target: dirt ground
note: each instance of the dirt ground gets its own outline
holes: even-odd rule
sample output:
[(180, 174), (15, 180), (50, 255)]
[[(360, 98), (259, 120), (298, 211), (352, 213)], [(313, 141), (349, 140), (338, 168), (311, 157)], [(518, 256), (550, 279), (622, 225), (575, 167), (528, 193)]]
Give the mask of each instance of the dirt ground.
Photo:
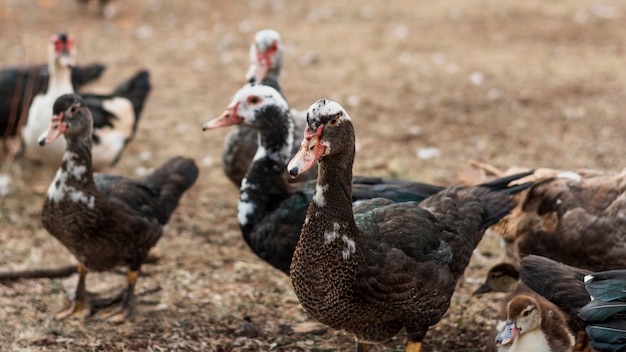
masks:
[[(626, 140), (626, 1), (573, 0), (569, 1), (526, 0), (360, 1), (215, 0), (205, 1), (114, 1), (115, 16), (101, 19), (95, 5), (81, 12), (74, 0), (0, 0), (0, 67), (45, 62), (48, 37), (63, 30), (76, 36), (79, 63), (102, 62), (108, 67), (101, 80), (84, 90), (111, 87), (143, 67), (151, 71), (153, 86), (136, 137), (112, 172), (135, 177), (178, 153), (195, 158), (202, 169), (199, 180), (181, 202), (156, 249), (161, 260), (146, 266), (138, 285), (138, 307), (131, 321), (118, 325), (97, 321), (55, 321), (52, 317), (67, 304), (65, 292), (75, 284), (76, 278), (27, 280), (0, 284), (0, 351), (350, 351), (355, 347), (352, 335), (331, 330), (311, 330), (300, 324), (311, 321), (298, 303), (287, 277), (256, 258), (243, 242), (236, 220), (237, 189), (228, 182), (221, 169), (222, 140), (227, 130), (201, 133), (201, 124), (223, 111), (242, 82), (248, 63), (248, 48), (255, 31), (266, 27), (279, 30), (286, 48), (283, 87), (289, 104), (303, 110), (319, 98), (331, 98), (345, 105), (354, 121), (358, 140), (355, 174), (402, 178), (446, 185), (454, 183), (470, 158), (505, 168), (513, 165), (536, 167), (622, 169)], [(54, 172), (25, 159), (2, 165), (2, 174), (10, 176), (9, 194), (0, 198), (0, 271), (72, 264), (73, 257), (40, 226), (39, 215), (45, 192)], [(471, 297), (487, 269), (503, 255), (496, 234), (487, 234), (458, 287), (447, 315), (428, 334), (422, 351), (489, 351), (501, 295)], [(108, 295), (120, 290), (125, 283), (123, 271), (89, 276), (88, 289)], [(403, 350), (405, 335), (370, 350)]]

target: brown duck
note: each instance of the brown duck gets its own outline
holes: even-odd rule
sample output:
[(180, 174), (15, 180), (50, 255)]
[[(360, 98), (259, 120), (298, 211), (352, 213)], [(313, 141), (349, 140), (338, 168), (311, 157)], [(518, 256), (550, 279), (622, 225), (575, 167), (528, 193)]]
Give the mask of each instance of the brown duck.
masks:
[[(613, 172), (583, 169), (571, 170), (543, 169), (537, 169), (525, 181), (532, 180), (535, 185), (515, 196), (517, 204), (510, 214), (492, 228), (504, 237), (507, 252), (515, 266), (519, 264), (520, 255), (532, 254), (547, 257), (566, 264), (594, 271), (600, 271), (626, 268), (626, 221), (623, 215), (626, 211), (626, 168), (620, 172)], [(502, 177), (508, 174), (519, 172), (524, 168), (513, 168), (504, 172), (486, 164), (474, 163), (472, 168), (483, 174), (468, 183), (485, 181), (492, 177)]]
[(120, 176), (100, 174), (93, 177), (91, 156), (93, 120), (90, 111), (78, 95), (68, 94), (60, 97), (54, 102), (52, 119), (49, 129), (39, 140), (42, 146), (64, 135), (67, 142), (61, 165), (47, 193), (42, 212), (43, 226), (74, 255), (78, 262), (79, 281), (74, 299), (70, 307), (58, 314), (57, 318), (76, 316), (84, 318), (91, 314), (89, 299), (86, 293), (85, 282), (87, 271), (105, 271), (122, 264), (128, 266), (127, 280), (128, 284), (120, 306), (102, 314), (104, 318), (114, 321), (123, 321), (132, 311), (134, 288), (141, 266), (149, 251), (157, 243), (163, 232), (163, 226), (167, 223), (181, 196), (195, 182), (199, 171), (193, 160), (180, 157), (172, 158), (143, 180), (131, 180)]
[(300, 150), (288, 165), (289, 174), (296, 177), (319, 161), (317, 183), (294, 255), (290, 271), (295, 292), (303, 306), (314, 318), (331, 327), (355, 334), (357, 341), (357, 351), (364, 351), (368, 342), (382, 342), (392, 337), (404, 328), (408, 335), (407, 351), (419, 351), (428, 328), (439, 321), (448, 308), (458, 278), (462, 275), (475, 247), (481, 239), (486, 228), (507, 214), (513, 205), (507, 194), (516, 192), (528, 186), (510, 189), (505, 186), (511, 179), (494, 181), (490, 187), (448, 188), (419, 203), (414, 202), (396, 203), (380, 198), (364, 201), (353, 209), (351, 193), (352, 170), (355, 148), (355, 135), (350, 116), (338, 103), (321, 99), (307, 110), (307, 127)]

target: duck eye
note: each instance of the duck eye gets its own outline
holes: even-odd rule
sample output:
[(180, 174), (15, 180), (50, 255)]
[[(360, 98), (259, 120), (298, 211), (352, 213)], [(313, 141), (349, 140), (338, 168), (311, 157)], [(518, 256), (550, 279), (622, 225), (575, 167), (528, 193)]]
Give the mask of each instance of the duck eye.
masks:
[(525, 311), (524, 313), (523, 311), (523, 316), (526, 317), (529, 315), (530, 311)]
[(329, 126), (336, 126), (338, 122), (338, 118), (336, 117), (335, 117), (329, 122)]
[(262, 100), (257, 96), (249, 96), (247, 100), (249, 104), (253, 104), (253, 105), (257, 104)]
[(72, 106), (70, 109), (70, 113), (74, 114), (75, 113), (77, 112), (78, 108), (76, 105)]

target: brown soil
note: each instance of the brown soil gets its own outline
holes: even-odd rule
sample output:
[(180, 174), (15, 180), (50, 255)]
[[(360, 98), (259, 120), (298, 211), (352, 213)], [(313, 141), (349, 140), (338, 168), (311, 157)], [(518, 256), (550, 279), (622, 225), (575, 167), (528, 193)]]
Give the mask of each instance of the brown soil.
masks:
[[(307, 2), (276, 0), (242, 1), (116, 1), (117, 15), (112, 19), (101, 19), (95, 5), (82, 12), (74, 1), (48, 0), (0, 0), (0, 49), (2, 66), (44, 62), (49, 35), (60, 30), (75, 34), (80, 63), (101, 62), (109, 66), (102, 79), (87, 90), (113, 86), (142, 67), (151, 70), (153, 86), (136, 138), (112, 172), (133, 176), (178, 154), (194, 157), (201, 166), (201, 176), (192, 191), (185, 195), (156, 249), (161, 260), (147, 266), (140, 280), (138, 306), (131, 320), (118, 326), (98, 321), (56, 321), (51, 318), (67, 304), (66, 294), (77, 278), (24, 280), (0, 284), (0, 350), (135, 351), (318, 351), (353, 350), (353, 336), (332, 330), (310, 331), (297, 323), (311, 322), (298, 303), (287, 277), (256, 258), (242, 240), (235, 218), (238, 190), (227, 181), (221, 170), (222, 139), (226, 131), (201, 132), (201, 125), (226, 107), (235, 91), (241, 86), (248, 63), (248, 46), (256, 30), (271, 27), (281, 32), (286, 48), (283, 89), (293, 108), (304, 109), (323, 96), (343, 103), (355, 122), (359, 145), (354, 174), (386, 176), (442, 184), (453, 184), (469, 159), (478, 159), (505, 168), (514, 165), (538, 167), (621, 169), (626, 145), (626, 69), (626, 3), (605, 1), (401, 1), (323, 1)], [(46, 190), (54, 172), (23, 159), (2, 168), (11, 178), (11, 194), (0, 199), (0, 270), (61, 266), (74, 260), (40, 225), (39, 214)], [(497, 235), (487, 234), (459, 286), (446, 317), (429, 331), (422, 351), (489, 351), (501, 296), (475, 297), (470, 296), (489, 266), (501, 257)], [(90, 276), (89, 289), (111, 295), (124, 286), (121, 272)], [(403, 350), (404, 334), (387, 343), (370, 350)], [(437, 147), (440, 156), (430, 159), (418, 158), (418, 150)]]

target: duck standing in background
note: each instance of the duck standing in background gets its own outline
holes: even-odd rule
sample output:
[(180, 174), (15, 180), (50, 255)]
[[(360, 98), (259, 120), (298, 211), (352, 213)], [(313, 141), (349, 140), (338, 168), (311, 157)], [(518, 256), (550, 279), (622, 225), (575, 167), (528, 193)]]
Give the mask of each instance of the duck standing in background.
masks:
[[(318, 162), (318, 176), (314, 195), (310, 203), (291, 265), (291, 278), (297, 296), (305, 309), (316, 319), (330, 327), (355, 334), (357, 341), (357, 351), (366, 351), (366, 343), (386, 341), (404, 328), (409, 336), (406, 351), (420, 351), (422, 341), (430, 326), (437, 324), (447, 310), (458, 279), (463, 273), (475, 248), (487, 228), (508, 214), (513, 205), (508, 195), (526, 189), (530, 184), (507, 188), (511, 179), (494, 181), (489, 187), (447, 188), (419, 203), (413, 202), (396, 203), (380, 198), (364, 201), (352, 208), (352, 171), (355, 149), (355, 134), (349, 114), (336, 102), (321, 99), (307, 110), (307, 127), (299, 152), (287, 165), (291, 177), (297, 177)], [(523, 177), (526, 173), (511, 178)]]
[[(565, 264), (594, 271), (600, 271), (626, 268), (626, 220), (623, 216), (626, 212), (626, 169), (616, 172), (584, 169), (576, 170), (563, 170), (540, 168), (527, 178), (535, 184), (514, 198), (517, 204), (509, 216), (492, 228), (501, 235), (505, 242), (506, 251), (514, 265), (518, 265), (520, 256), (532, 254), (548, 257)], [(501, 177), (526, 169), (517, 167), (504, 172), (484, 164), (474, 163), (473, 167), (494, 177)], [(484, 182), (492, 177), (475, 177), (473, 183)]]
[[(280, 75), (283, 63), (283, 49), (280, 35), (277, 31), (270, 29), (259, 30), (255, 35), (254, 42), (250, 47), (250, 66), (246, 78), (249, 82), (271, 86), (282, 95)], [(224, 173), (237, 187), (241, 187), (241, 182), (247, 173), (258, 146), (258, 138), (256, 130), (246, 125), (236, 125), (226, 137), (224, 141), (222, 158)], [(301, 131), (305, 128), (306, 122), (304, 115), (296, 110), (291, 109), (292, 118), (294, 123), (293, 137), (294, 141), (291, 155), (295, 155), (302, 137)], [(314, 178), (316, 174), (312, 173), (301, 179), (302, 181)]]
[[(116, 163), (127, 145), (134, 137), (138, 121), (146, 99), (151, 89), (148, 72), (143, 70), (115, 88), (111, 94), (104, 95), (96, 94), (79, 94), (84, 98), (84, 102), (92, 111), (94, 123), (93, 134), (93, 167), (98, 171)], [(56, 99), (63, 94), (69, 94), (74, 92), (70, 79), (71, 69), (75, 64), (75, 53), (74, 40), (71, 35), (59, 34), (52, 37), (48, 52), (49, 58), (50, 81), (46, 94), (36, 96), (30, 107), (27, 121), (22, 131), (22, 135), (27, 156), (40, 160), (51, 166), (57, 166), (65, 150), (65, 141), (60, 139), (45, 148), (38, 148), (38, 138), (46, 129), (49, 119), (49, 114)]]
[(591, 345), (595, 350), (613, 352), (626, 350), (626, 270), (613, 270), (593, 273), (587, 270), (566, 265), (545, 257), (530, 255), (523, 258), (520, 263), (520, 275), (522, 282), (534, 291), (556, 305), (572, 319), (577, 322), (580, 331), (585, 330), (589, 336)]
[[(286, 165), (292, 155), (294, 124), (291, 113), (286, 101), (279, 92), (269, 86), (254, 84), (248, 84), (240, 89), (222, 115), (208, 122), (203, 126), (203, 130), (219, 128), (234, 125), (245, 126), (258, 134), (259, 146), (241, 186), (238, 207), (238, 221), (245, 241), (256, 255), (276, 268), (288, 275), (294, 250), (298, 241), (308, 205), (312, 198), (316, 182), (289, 183), (286, 178)], [(439, 186), (398, 180), (387, 180), (376, 177), (359, 177), (354, 180), (352, 191), (352, 199), (356, 201), (378, 197), (383, 197), (396, 201), (420, 201), (444, 188)]]
[[(49, 82), (49, 70), (47, 65), (37, 65), (39, 66), (5, 68), (0, 71), (0, 136), (5, 138), (17, 135), (22, 124), (26, 121), (28, 108), (36, 95), (46, 92)], [(72, 68), (71, 75), (71, 80), (74, 91), (78, 91), (83, 86), (100, 77), (107, 67), (101, 64), (92, 64), (85, 66), (76, 66)]]
[(99, 174), (94, 178), (91, 157), (93, 123), (90, 111), (79, 96), (70, 94), (59, 97), (53, 106), (53, 116), (48, 130), (40, 137), (40, 145), (44, 147), (64, 135), (67, 142), (60, 167), (48, 190), (42, 212), (42, 222), (45, 228), (73, 254), (78, 261), (79, 281), (73, 302), (68, 308), (57, 315), (59, 319), (75, 316), (84, 318), (92, 314), (85, 286), (87, 270), (100, 271), (109, 270), (119, 265), (128, 265), (127, 280), (128, 284), (120, 306), (101, 315), (111, 321), (121, 321), (128, 317), (132, 310), (134, 301), (134, 288), (141, 266), (149, 251), (161, 237), (163, 230), (183, 193), (193, 185), (198, 175), (198, 169), (193, 160), (180, 157), (172, 158), (143, 180), (133, 180), (114, 175)]

